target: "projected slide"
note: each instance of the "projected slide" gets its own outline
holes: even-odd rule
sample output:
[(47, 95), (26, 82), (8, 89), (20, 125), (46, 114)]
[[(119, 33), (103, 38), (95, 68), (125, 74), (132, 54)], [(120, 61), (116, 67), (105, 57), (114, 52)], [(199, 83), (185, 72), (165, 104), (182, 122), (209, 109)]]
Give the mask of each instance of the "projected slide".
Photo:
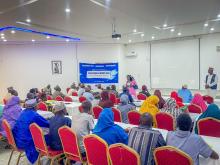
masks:
[(118, 83), (118, 63), (109, 63), (97, 64), (83, 63), (79, 63), (80, 78), (80, 82), (83, 83)]

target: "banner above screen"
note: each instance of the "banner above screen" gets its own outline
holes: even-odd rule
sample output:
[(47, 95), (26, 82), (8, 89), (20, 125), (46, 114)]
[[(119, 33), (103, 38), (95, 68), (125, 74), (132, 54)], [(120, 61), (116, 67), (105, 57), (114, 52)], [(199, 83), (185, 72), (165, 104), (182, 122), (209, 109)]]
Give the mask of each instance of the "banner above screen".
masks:
[(118, 83), (118, 63), (101, 63), (97, 64), (85, 63), (79, 63), (80, 77), (80, 82), (83, 83), (90, 83), (94, 84), (101, 83), (109, 83), (107, 84), (114, 83)]

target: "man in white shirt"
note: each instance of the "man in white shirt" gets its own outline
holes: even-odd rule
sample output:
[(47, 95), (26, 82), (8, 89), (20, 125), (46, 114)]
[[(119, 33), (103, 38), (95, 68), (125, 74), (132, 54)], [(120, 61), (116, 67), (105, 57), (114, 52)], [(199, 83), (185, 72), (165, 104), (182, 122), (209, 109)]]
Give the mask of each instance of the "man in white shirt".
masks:
[(218, 79), (217, 75), (213, 73), (214, 69), (215, 68), (209, 67), (208, 71), (208, 75), (206, 75), (205, 84), (205, 88), (207, 92), (207, 96), (208, 95), (214, 98), (216, 97), (217, 89)]

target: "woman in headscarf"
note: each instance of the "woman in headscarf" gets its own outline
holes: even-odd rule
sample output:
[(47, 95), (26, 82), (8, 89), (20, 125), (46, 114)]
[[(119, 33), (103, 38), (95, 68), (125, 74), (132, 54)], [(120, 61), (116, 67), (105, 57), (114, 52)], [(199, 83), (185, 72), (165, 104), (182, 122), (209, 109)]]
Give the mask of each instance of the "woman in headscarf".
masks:
[(5, 132), (1, 127), (3, 119), (6, 119), (10, 125), (13, 130), (14, 125), (19, 117), (21, 113), (22, 109), (20, 105), (20, 101), (19, 97), (15, 96), (12, 96), (8, 101), (4, 107), (3, 109), (3, 113), (1, 118), (0, 121), (0, 134), (2, 134), (5, 138), (6, 136)]
[(147, 96), (148, 97), (151, 95), (148, 90), (146, 85), (143, 85), (142, 87), (142, 91), (141, 91), (138, 93), (143, 94)]
[(157, 96), (153, 95), (149, 97), (143, 102), (143, 103), (140, 108), (140, 110), (139, 110), (141, 114), (148, 112), (149, 113), (153, 116), (153, 124), (155, 127), (155, 117), (156, 113), (160, 112), (159, 111), (158, 107), (159, 99)]
[(162, 109), (165, 103), (165, 101), (162, 97), (161, 92), (160, 90), (156, 90), (154, 91), (154, 95), (156, 95), (159, 99), (158, 108), (161, 109)]
[(194, 104), (200, 106), (203, 112), (207, 109), (207, 106), (204, 100), (203, 101), (203, 97), (198, 93), (196, 93), (193, 98), (191, 102), (191, 104)]
[(210, 104), (206, 110), (206, 111), (201, 114), (196, 122), (195, 129), (195, 133), (198, 134), (198, 130), (197, 125), (198, 121), (205, 118), (210, 117), (220, 120), (220, 111), (219, 107), (215, 104)]
[(114, 106), (113, 102), (110, 100), (109, 96), (109, 92), (107, 91), (103, 91), (101, 94), (101, 98), (99, 102), (99, 106), (101, 106), (103, 108), (109, 108)]
[(168, 98), (165, 103), (163, 108), (159, 111), (164, 112), (171, 114), (174, 118), (176, 121), (176, 119), (182, 112), (182, 110), (176, 108), (177, 106), (175, 99), (171, 98)]
[(54, 87), (54, 91), (55, 90), (52, 96), (54, 99), (58, 96), (61, 96), (63, 99), (65, 96), (61, 91), (60, 85), (59, 87), (58, 85)]
[(122, 143), (127, 145), (128, 141), (128, 135), (124, 130), (124, 129), (119, 126), (120, 125), (114, 124), (114, 116), (111, 108), (105, 108), (101, 113), (98, 119), (98, 121), (93, 131), (93, 134), (95, 134), (105, 140), (107, 143), (109, 145), (117, 143)]
[(120, 102), (121, 102), (118, 106), (117, 108), (120, 110), (122, 117), (122, 122), (124, 123), (128, 123), (128, 119), (127, 115), (129, 111), (134, 110), (135, 110), (135, 106), (130, 104), (129, 103), (129, 99), (127, 95), (122, 95), (120, 98)]
[(177, 92), (176, 91), (172, 91), (170, 97), (176, 100), (176, 102), (179, 107), (183, 107), (185, 105), (181, 102), (183, 101), (181, 97), (179, 97)]

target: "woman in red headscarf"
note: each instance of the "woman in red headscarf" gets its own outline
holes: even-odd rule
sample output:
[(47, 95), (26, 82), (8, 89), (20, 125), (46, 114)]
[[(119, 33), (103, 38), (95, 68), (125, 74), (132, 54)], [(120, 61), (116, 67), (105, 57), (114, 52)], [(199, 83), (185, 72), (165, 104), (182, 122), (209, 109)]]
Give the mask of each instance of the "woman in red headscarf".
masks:
[(103, 91), (101, 94), (101, 98), (99, 102), (99, 106), (101, 106), (103, 108), (110, 108), (114, 106), (113, 102), (110, 100), (109, 96), (109, 92), (107, 91)]
[(175, 91), (172, 91), (170, 97), (171, 95), (171, 98), (175, 99), (177, 104), (179, 107), (183, 107), (185, 105), (181, 102), (183, 102), (182, 98), (177, 95), (179, 94)]

